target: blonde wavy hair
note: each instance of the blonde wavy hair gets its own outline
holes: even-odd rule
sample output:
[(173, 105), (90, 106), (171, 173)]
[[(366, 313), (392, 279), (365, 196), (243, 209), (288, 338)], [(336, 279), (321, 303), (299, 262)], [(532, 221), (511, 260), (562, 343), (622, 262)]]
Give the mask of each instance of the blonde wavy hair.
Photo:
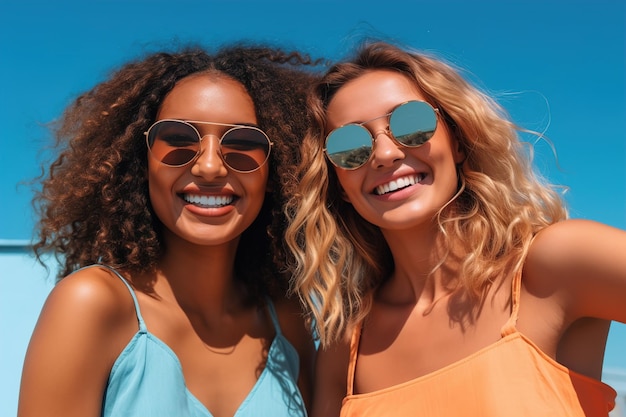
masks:
[(322, 346), (326, 346), (344, 336), (346, 331), (365, 317), (370, 309), (373, 291), (393, 273), (394, 265), (389, 248), (379, 228), (367, 222), (341, 196), (337, 175), (323, 152), (326, 127), (325, 110), (337, 91), (348, 82), (372, 70), (390, 70), (399, 72), (415, 82), (429, 103), (438, 108), (451, 133), (458, 141), (466, 157), (457, 169), (459, 178), (458, 191), (449, 203), (438, 212), (437, 221), (446, 247), (460, 247), (465, 255), (456, 287), (467, 297), (481, 300), (489, 286), (503, 277), (506, 272), (520, 268), (533, 236), (541, 229), (552, 223), (565, 219), (567, 214), (561, 195), (557, 189), (534, 172), (529, 151), (519, 137), (519, 132), (527, 132), (514, 124), (502, 107), (463, 78), (458, 70), (443, 61), (412, 50), (381, 42), (363, 44), (351, 60), (334, 65), (316, 85), (309, 99), (313, 123), (302, 145), (302, 159), (299, 169), (300, 186), (285, 208), (290, 224), (286, 231), (286, 242), (294, 256), (291, 289), (297, 293), (312, 315)]

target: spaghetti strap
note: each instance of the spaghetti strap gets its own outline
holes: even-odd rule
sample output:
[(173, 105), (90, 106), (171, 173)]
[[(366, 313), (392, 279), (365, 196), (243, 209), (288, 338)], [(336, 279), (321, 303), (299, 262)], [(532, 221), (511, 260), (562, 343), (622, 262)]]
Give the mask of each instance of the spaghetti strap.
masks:
[(282, 333), (277, 314), (274, 305), (272, 301), (268, 296), (266, 299), (267, 307), (277, 335), (281, 335)]
[(362, 324), (355, 326), (351, 339), (350, 346), (350, 352), (347, 376), (347, 396), (353, 395), (354, 391), (354, 380), (359, 346), (362, 328)]
[(512, 308), (511, 315), (509, 319), (501, 329), (501, 336), (504, 337), (508, 335), (512, 334), (516, 332), (516, 325), (518, 317), (521, 292), (522, 268), (519, 268), (514, 277), (512, 283), (512, 291), (511, 295), (512, 303)]
[(85, 268), (92, 267), (102, 267), (112, 272), (125, 284), (129, 291), (133, 300), (134, 304), (140, 332), (145, 333), (147, 332), (147, 328), (141, 314), (139, 304), (134, 290), (125, 278), (117, 271), (113, 268), (107, 265), (101, 264), (94, 264)]

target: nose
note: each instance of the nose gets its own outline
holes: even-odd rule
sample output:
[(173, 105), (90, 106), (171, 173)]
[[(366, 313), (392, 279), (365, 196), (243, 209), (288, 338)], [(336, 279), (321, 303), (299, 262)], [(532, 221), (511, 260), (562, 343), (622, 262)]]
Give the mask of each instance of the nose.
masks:
[(373, 149), (372, 162), (374, 167), (379, 168), (393, 165), (397, 161), (403, 159), (405, 155), (401, 146), (392, 139), (391, 134), (388, 129), (377, 131), (374, 135), (375, 140)]
[(222, 177), (227, 175), (228, 171), (226, 166), (220, 155), (219, 148), (219, 138), (214, 135), (204, 135), (201, 140), (201, 148), (200, 153), (194, 162), (191, 168), (192, 175), (210, 179), (211, 178)]

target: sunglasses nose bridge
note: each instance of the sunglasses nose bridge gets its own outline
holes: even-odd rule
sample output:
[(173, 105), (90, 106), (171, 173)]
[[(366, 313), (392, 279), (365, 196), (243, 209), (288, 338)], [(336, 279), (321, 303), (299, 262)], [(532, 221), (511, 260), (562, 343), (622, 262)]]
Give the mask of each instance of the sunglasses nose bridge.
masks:
[[(396, 141), (388, 126), (385, 129), (376, 131), (373, 136), (374, 140), (372, 152), (370, 159), (374, 162), (376, 166), (387, 166), (404, 157), (403, 147)], [(378, 139), (382, 136), (384, 137), (380, 140)]]
[[(219, 167), (226, 168), (221, 153), (221, 146), (220, 142), (221, 138), (217, 135), (213, 134), (206, 134), (201, 136), (199, 146), (198, 153), (193, 164), (205, 168), (216, 167), (221, 168)], [(209, 140), (204, 141), (208, 136)]]
[[(204, 152), (204, 147), (208, 146), (212, 148), (211, 144), (215, 143), (218, 154), (219, 154), (219, 152), (221, 137), (215, 134), (209, 133), (203, 135), (199, 133), (199, 148), (198, 153), (200, 154)], [(215, 141), (205, 141), (206, 137), (210, 138), (212, 137), (216, 139)]]
[(216, 137), (218, 140), (219, 142), (220, 136), (213, 133), (207, 133), (205, 134), (199, 134), (200, 138), (200, 142), (201, 142), (207, 137)]
[(386, 136), (390, 138), (392, 137), (392, 134), (388, 126), (386, 128), (378, 130), (372, 133), (372, 137), (374, 142), (375, 143), (380, 135), (384, 134)]
[(391, 132), (390, 133), (389, 118), (392, 113), (388, 113), (361, 123), (360, 125), (370, 131), (372, 138), (374, 144), (380, 134), (385, 134), (390, 136)]

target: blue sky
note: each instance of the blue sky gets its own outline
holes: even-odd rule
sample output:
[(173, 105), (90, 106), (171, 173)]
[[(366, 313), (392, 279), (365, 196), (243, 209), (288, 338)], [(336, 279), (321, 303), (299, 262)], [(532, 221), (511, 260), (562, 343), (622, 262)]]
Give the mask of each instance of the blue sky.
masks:
[[(16, 185), (37, 175), (43, 148), (50, 138), (43, 125), (55, 119), (72, 99), (105, 78), (118, 65), (145, 52), (169, 48), (190, 42), (212, 45), (238, 40), (256, 40), (300, 49), (314, 56), (338, 59), (365, 36), (398, 41), (435, 54), (466, 70), (471, 81), (495, 96), (521, 126), (547, 133), (557, 154), (544, 141), (535, 145), (536, 165), (551, 181), (570, 187), (567, 196), (572, 217), (594, 219), (626, 230), (626, 176), (625, 33), (626, 8), (624, 0), (434, 1), (413, 0), (361, 1), (230, 1), (90, 0), (57, 2), (3, 0), (0, 6), (0, 83), (2, 131), (0, 161), (0, 194), (5, 196), (0, 207), (0, 240), (30, 240), (33, 222), (30, 207), (30, 188)], [(626, 368), (626, 325), (614, 327), (604, 365)]]

